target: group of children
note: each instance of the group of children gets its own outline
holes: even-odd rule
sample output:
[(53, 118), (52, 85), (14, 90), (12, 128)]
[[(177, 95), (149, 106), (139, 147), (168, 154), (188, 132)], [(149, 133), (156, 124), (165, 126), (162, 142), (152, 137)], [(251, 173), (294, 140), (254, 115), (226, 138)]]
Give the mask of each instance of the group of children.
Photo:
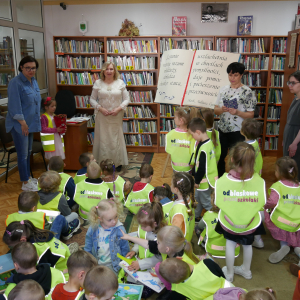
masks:
[[(241, 132), (245, 137), (245, 142), (240, 142), (231, 149), (228, 159), (229, 172), (218, 178), (217, 165), (221, 152), (219, 134), (213, 127), (214, 114), (212, 110), (177, 107), (175, 114), (176, 128), (168, 133), (166, 139), (166, 151), (170, 154), (174, 172), (170, 186), (165, 183), (154, 188), (151, 184), (154, 171), (151, 165), (143, 164), (140, 169), (140, 181), (133, 185), (118, 175), (113, 160), (107, 159), (98, 164), (91, 153), (83, 153), (79, 159), (82, 166), (74, 178), (63, 172), (64, 164), (61, 156), (50, 156), (49, 170), (41, 175), (38, 181), (38, 193), (27, 191), (20, 194), (18, 202), (19, 211), (7, 217), (3, 240), (12, 250), (12, 256), (17, 274), (12, 276), (5, 296), (17, 295), (20, 285), (27, 291), (36, 290), (37, 300), (51, 294), (52, 299), (66, 298), (71, 299), (111, 299), (118, 288), (118, 282), (126, 278), (119, 265), (120, 259), (117, 254), (130, 258), (136, 258), (127, 269), (131, 271), (147, 270), (152, 268), (166, 287), (166, 292), (156, 299), (231, 299), (242, 300), (253, 299), (276, 300), (276, 293), (270, 288), (247, 292), (232, 285), (235, 273), (251, 280), (252, 245), (259, 248), (265, 247), (261, 235), (265, 234), (263, 220), (274, 238), (280, 241), (281, 248), (269, 257), (270, 263), (279, 263), (293, 246), (296, 254), (300, 255), (300, 242), (298, 232), (300, 225), (298, 206), (299, 184), (297, 180), (297, 164), (286, 156), (277, 161), (275, 175), (279, 181), (271, 186), (267, 199), (264, 181), (261, 177), (262, 159), (257, 139), (261, 132), (259, 121), (247, 118), (243, 123)], [(80, 227), (79, 216), (90, 225), (86, 235), (84, 249), (70, 254), (69, 248), (58, 239), (68, 240)], [(124, 207), (137, 216), (138, 231), (136, 236), (127, 234), (120, 220)], [(196, 256), (190, 243), (194, 232), (208, 253), (215, 257), (225, 257), (226, 265), (223, 269), (208, 255), (201, 257)], [(240, 250), (240, 244), (243, 248), (243, 265), (234, 267), (234, 261)], [(143, 298), (147, 298), (155, 292), (144, 286)], [(134, 242), (134, 246), (130, 249), (128, 241)], [(43, 289), (36, 285), (34, 281), (38, 282)], [(52, 211), (58, 213), (52, 218)], [(203, 209), (207, 210), (202, 217)]]

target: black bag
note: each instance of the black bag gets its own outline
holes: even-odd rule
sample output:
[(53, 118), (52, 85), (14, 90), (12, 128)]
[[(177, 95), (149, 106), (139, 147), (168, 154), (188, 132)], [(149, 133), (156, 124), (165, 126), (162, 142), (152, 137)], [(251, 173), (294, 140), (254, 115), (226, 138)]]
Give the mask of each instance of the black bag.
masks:
[(68, 119), (74, 116), (76, 112), (76, 104), (73, 92), (69, 90), (61, 90), (56, 94), (55, 98), (57, 105), (55, 113), (56, 115), (61, 114), (66, 114)]

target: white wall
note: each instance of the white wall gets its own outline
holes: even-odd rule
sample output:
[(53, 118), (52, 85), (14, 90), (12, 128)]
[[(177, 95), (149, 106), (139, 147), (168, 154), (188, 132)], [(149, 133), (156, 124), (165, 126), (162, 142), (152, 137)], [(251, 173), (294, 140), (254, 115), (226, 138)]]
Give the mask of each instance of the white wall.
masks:
[(238, 16), (249, 15), (253, 15), (254, 19), (253, 35), (287, 35), (288, 31), (293, 30), (295, 15), (297, 12), (298, 1), (257, 1), (253, 2), (245, 1), (240, 2), (229, 2), (229, 6), (228, 23), (201, 23), (201, 2), (129, 4), (69, 5), (65, 11), (58, 5), (48, 6), (44, 6), (46, 36), (47, 54), (50, 76), (49, 80), (50, 90), (54, 91), (53, 88), (54, 70), (53, 36), (58, 35), (62, 36), (75, 35), (80, 35), (78, 28), (78, 24), (82, 19), (82, 13), (88, 22), (88, 31), (86, 35), (103, 36), (113, 36), (118, 34), (122, 22), (126, 18), (134, 22), (138, 26), (141, 22), (140, 35), (171, 35), (172, 16), (187, 16), (187, 35), (236, 35), (237, 20)]

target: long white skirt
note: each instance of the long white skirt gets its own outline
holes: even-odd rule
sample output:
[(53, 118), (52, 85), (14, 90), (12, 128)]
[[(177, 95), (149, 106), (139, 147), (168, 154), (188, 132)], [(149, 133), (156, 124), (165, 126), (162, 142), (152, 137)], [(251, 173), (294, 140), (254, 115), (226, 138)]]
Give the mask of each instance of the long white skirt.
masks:
[(122, 109), (117, 116), (105, 116), (100, 112), (97, 113), (95, 122), (94, 139), (93, 154), (95, 158), (98, 163), (105, 159), (112, 159), (116, 167), (120, 165), (128, 165), (128, 159), (126, 147), (123, 132), (123, 125), (122, 127), (124, 112)]

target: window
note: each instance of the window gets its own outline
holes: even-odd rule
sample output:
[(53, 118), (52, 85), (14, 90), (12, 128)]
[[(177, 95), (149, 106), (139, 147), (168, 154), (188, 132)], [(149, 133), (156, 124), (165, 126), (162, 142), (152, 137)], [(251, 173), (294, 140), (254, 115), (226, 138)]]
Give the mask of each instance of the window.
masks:
[(43, 26), (42, 19), (42, 15), (41, 4), (40, 0), (29, 0), (31, 1), (25, 0), (15, 0), (16, 9), (17, 13), (17, 20), (19, 23), (41, 27)]
[(39, 67), (36, 72), (36, 77), (40, 90), (47, 88), (46, 78), (46, 74), (44, 42), (44, 34), (41, 32), (37, 32), (26, 30), (19, 29), (21, 59), (26, 56), (31, 56), (35, 58), (39, 63)]
[(13, 29), (9, 27), (0, 26), (0, 99), (7, 98), (7, 89), (9, 81), (15, 76), (15, 62), (13, 36)]
[(10, 20), (10, 21), (12, 20), (11, 13), (11, 7), (10, 0), (0, 0), (0, 19)]

